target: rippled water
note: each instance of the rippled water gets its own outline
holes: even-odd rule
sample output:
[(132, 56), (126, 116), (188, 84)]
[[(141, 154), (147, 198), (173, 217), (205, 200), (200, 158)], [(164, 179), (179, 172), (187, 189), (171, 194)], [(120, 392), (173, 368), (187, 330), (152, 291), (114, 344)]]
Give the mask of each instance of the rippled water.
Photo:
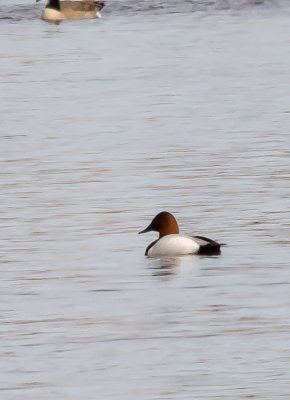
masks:
[[(289, 8), (286, 2), (271, 1), (137, 2), (112, 1), (103, 12), (104, 19), (50, 25), (38, 19), (44, 3), (25, 2), (13, 4), (5, 0), (0, 8), (1, 27), (0, 46), (1, 119), (0, 174), (1, 351), (0, 398), (6, 400), (87, 399), (151, 400), (162, 399), (289, 399), (290, 329), (289, 265), (290, 223), (289, 199), (290, 195), (290, 96)], [(144, 258), (145, 247), (157, 237), (154, 233), (138, 236), (138, 232), (161, 210), (173, 211), (179, 221), (181, 231), (205, 235), (227, 243), (220, 257), (190, 257), (162, 260)]]

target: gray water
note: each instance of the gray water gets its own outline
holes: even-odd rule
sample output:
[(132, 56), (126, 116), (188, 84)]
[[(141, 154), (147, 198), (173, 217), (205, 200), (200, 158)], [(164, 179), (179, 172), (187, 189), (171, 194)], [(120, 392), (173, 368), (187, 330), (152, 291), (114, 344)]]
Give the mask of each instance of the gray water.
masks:
[[(290, 270), (289, 266), (290, 224), (290, 136), (290, 44), (289, 3), (280, 1), (109, 2), (101, 20), (68, 22), (56, 26), (39, 20), (43, 4), (25, 1), (14, 3), (3, 0), (0, 10), (0, 80), (1, 84), (0, 209), (0, 318), (0, 400), (74, 400), (78, 399), (159, 400), (250, 399), (272, 400), (290, 398)], [(228, 244), (220, 257), (189, 256), (172, 259), (149, 259), (144, 256), (145, 247), (156, 238), (156, 233), (138, 236), (155, 214), (163, 210), (171, 211), (179, 221), (181, 232), (201, 234)]]

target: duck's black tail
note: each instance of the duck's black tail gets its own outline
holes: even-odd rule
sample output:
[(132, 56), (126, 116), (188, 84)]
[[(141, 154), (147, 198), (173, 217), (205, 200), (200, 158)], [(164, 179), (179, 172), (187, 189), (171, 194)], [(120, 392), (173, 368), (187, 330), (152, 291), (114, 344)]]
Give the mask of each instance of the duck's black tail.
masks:
[(220, 251), (221, 246), (227, 245), (225, 244), (221, 244), (213, 240), (206, 237), (200, 236), (193, 236), (194, 239), (197, 239), (197, 241), (200, 245), (200, 247), (198, 253), (198, 254), (203, 255), (220, 255), (221, 253), (221, 249)]
[(103, 1), (94, 1), (94, 4), (99, 8), (99, 12), (105, 5), (105, 2)]

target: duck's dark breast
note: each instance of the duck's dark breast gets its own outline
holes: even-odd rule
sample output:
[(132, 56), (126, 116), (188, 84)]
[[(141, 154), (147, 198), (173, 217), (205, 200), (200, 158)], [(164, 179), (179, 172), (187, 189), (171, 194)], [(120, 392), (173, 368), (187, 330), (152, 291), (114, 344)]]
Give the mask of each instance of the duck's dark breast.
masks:
[(148, 256), (148, 253), (151, 248), (157, 243), (159, 239), (156, 240), (149, 244), (150, 245), (146, 248), (145, 255)]

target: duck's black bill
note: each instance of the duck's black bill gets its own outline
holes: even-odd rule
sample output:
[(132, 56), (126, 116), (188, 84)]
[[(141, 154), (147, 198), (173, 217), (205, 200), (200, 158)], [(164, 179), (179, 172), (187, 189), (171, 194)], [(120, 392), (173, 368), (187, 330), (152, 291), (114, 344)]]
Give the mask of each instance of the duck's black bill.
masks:
[(142, 231), (139, 232), (139, 234), (147, 233), (148, 232), (152, 231), (151, 223), (149, 226)]

